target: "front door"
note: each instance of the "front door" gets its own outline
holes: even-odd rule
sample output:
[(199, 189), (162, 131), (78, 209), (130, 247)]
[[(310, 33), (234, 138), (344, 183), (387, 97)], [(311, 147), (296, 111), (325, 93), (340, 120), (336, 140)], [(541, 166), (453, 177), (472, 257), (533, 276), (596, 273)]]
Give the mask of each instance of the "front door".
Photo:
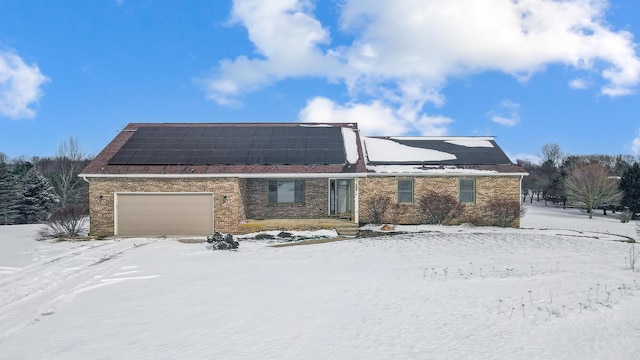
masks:
[(339, 216), (352, 214), (353, 194), (352, 188), (353, 180), (351, 179), (331, 179), (329, 188), (330, 196), (330, 215)]

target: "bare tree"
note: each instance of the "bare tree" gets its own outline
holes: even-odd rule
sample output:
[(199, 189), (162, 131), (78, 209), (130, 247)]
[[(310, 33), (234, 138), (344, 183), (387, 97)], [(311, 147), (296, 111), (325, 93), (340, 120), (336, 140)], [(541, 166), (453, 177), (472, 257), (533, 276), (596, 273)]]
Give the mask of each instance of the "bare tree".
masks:
[(528, 195), (530, 198), (531, 204), (536, 193), (538, 193), (538, 197), (544, 186), (543, 182), (541, 178), (541, 166), (527, 160), (517, 159), (517, 164), (525, 168), (525, 169), (530, 175), (523, 177), (521, 184), (521, 190), (522, 202), (525, 202)]
[(593, 214), (593, 210), (601, 206), (614, 205), (618, 204), (622, 198), (622, 193), (619, 189), (617, 180), (609, 176), (609, 173), (605, 165), (595, 163), (593, 164), (581, 164), (573, 168), (565, 180), (565, 188), (568, 199), (571, 203), (587, 208), (590, 220)]
[(65, 206), (76, 201), (81, 187), (80, 180), (77, 175), (81, 169), (82, 161), (85, 157), (81, 147), (77, 138), (71, 137), (64, 142), (60, 144), (56, 155), (55, 168), (55, 173), (52, 179), (55, 191), (60, 200), (60, 205)]
[(561, 149), (559, 145), (554, 143), (546, 144), (542, 147), (541, 152), (542, 161), (551, 163), (553, 166), (558, 167), (562, 162), (563, 155)]

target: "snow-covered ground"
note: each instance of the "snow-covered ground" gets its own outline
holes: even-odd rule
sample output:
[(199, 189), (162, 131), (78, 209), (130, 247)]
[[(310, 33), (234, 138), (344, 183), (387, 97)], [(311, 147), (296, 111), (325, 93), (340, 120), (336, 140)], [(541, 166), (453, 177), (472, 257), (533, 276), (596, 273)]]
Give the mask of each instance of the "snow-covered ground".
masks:
[(598, 215), (591, 220), (577, 210), (530, 205), (521, 230), (459, 227), (403, 227), (408, 231), (429, 231), (386, 237), (340, 241), (314, 245), (273, 248), (263, 241), (242, 241), (238, 252), (210, 251), (206, 243), (187, 244), (171, 239), (143, 238), (78, 242), (35, 241), (36, 226), (0, 226), (0, 359), (640, 359), (640, 272), (631, 272), (626, 259), (630, 245), (619, 240), (635, 236), (635, 223), (622, 224), (613, 216)]

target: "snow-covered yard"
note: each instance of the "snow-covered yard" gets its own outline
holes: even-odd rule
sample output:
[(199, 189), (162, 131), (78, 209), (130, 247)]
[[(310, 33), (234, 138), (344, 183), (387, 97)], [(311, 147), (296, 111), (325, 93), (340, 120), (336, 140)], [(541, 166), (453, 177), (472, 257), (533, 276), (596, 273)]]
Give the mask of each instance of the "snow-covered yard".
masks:
[(620, 241), (635, 236), (635, 223), (622, 224), (613, 216), (598, 215), (591, 220), (577, 210), (530, 205), (522, 230), (456, 227), (403, 227), (408, 231), (422, 230), (427, 232), (279, 248), (270, 247), (265, 241), (242, 241), (238, 252), (210, 251), (206, 243), (186, 244), (170, 239), (144, 238), (60, 243), (34, 241), (38, 226), (0, 226), (0, 359), (640, 359), (640, 272), (631, 272), (627, 260), (629, 245)]

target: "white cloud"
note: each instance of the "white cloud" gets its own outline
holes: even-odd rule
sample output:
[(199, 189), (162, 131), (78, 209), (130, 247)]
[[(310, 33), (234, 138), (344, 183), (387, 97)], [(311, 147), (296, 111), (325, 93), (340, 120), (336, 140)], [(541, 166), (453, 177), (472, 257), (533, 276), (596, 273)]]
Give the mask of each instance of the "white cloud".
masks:
[(638, 131), (638, 136), (634, 139), (632, 141), (631, 145), (631, 149), (634, 155), (640, 155), (640, 128)]
[(363, 133), (367, 135), (401, 135), (410, 132), (417, 132), (423, 135), (441, 136), (447, 134), (446, 126), (454, 120), (440, 116), (419, 115), (415, 113), (402, 113), (398, 110), (386, 105), (380, 101), (373, 101), (367, 104), (357, 103), (349, 103), (343, 106), (335, 103), (331, 100), (323, 97), (316, 97), (308, 101), (305, 108), (299, 112), (299, 120), (303, 122), (314, 122), (345, 123), (356, 122)]
[[(501, 125), (509, 127), (513, 127), (517, 125), (520, 121), (520, 117), (519, 112), (520, 105), (509, 100), (503, 100), (499, 105), (500, 110), (496, 111), (492, 111), (488, 113), (492, 121)], [(508, 114), (504, 115), (505, 111)]]
[(299, 118), (301, 122), (315, 122), (344, 123), (357, 122), (362, 132), (368, 135), (398, 135), (403, 134), (408, 131), (408, 128), (401, 119), (398, 118), (392, 109), (384, 105), (379, 101), (375, 101), (369, 104), (348, 104), (344, 106), (335, 103), (329, 99), (322, 97), (317, 97), (308, 101), (307, 106), (299, 112)]
[(50, 81), (47, 77), (41, 73), (37, 65), (28, 65), (17, 55), (12, 50), (0, 50), (0, 116), (3, 116), (14, 119), (23, 118), (30, 118), (35, 116), (35, 112), (31, 106), (36, 103), (42, 95), (41, 86)]
[(511, 118), (507, 118), (502, 116), (496, 115), (495, 115), (491, 117), (491, 120), (499, 124), (504, 126), (511, 127), (515, 126), (518, 122), (517, 120)]
[(236, 0), (233, 5), (230, 24), (240, 24), (247, 29), (250, 41), (254, 44), (258, 57), (250, 58), (241, 55), (234, 60), (223, 59), (215, 70), (215, 74), (207, 79), (201, 79), (200, 83), (206, 88), (208, 98), (224, 105), (237, 105), (237, 97), (246, 92), (254, 91), (259, 88), (288, 77), (318, 76), (329, 77), (330, 73), (339, 71), (339, 62), (327, 53), (320, 50), (319, 46), (330, 42), (330, 35), (312, 15), (313, 6), (309, 0), (290, 0), (276, 1), (254, 0)]
[[(635, 86), (640, 78), (640, 61), (636, 55), (632, 35), (625, 31), (613, 32), (604, 19), (607, 3), (603, 0), (579, 0), (567, 1), (531, 0), (514, 1), (494, 0), (434, 0), (428, 1), (400, 0), (389, 3), (376, 0), (347, 0), (340, 6), (342, 30), (355, 34), (355, 40), (350, 44), (323, 51), (319, 46), (330, 44), (330, 34), (313, 15), (313, 6), (309, 0), (235, 0), (232, 12), (232, 21), (246, 27), (251, 41), (262, 58), (249, 59), (242, 57), (227, 62), (221, 74), (223, 79), (232, 66), (246, 67), (248, 61), (262, 65), (260, 71), (267, 77), (315, 75), (340, 78), (352, 85), (374, 86), (385, 80), (396, 79), (398, 85), (410, 80), (426, 84), (429, 91), (442, 86), (449, 76), (492, 70), (496, 70), (525, 77), (552, 63), (564, 63), (581, 69), (592, 68), (597, 60), (610, 65), (602, 70), (602, 76), (611, 82), (603, 91), (623, 91)], [(247, 85), (250, 80), (241, 79), (240, 84)], [(309, 63), (298, 63), (305, 58)]]
[[(359, 98), (377, 99), (394, 108), (394, 112), (421, 112), (425, 104), (441, 105), (445, 102), (441, 92), (449, 78), (494, 71), (510, 74), (521, 82), (550, 65), (559, 64), (590, 72), (599, 72), (605, 83), (600, 91), (605, 95), (616, 96), (632, 93), (640, 81), (640, 63), (631, 32), (613, 30), (604, 17), (609, 3), (605, 0), (517, 0), (397, 0), (392, 2), (375, 0), (342, 0), (336, 8), (340, 15), (338, 31), (353, 39), (350, 43), (332, 43), (330, 31), (314, 16), (312, 0), (234, 0), (230, 23), (245, 26), (256, 53), (254, 57), (240, 56), (220, 61), (211, 77), (201, 80), (209, 98), (221, 104), (234, 105), (242, 95), (286, 78), (318, 77), (346, 85), (353, 102)], [(514, 118), (502, 116), (494, 120), (509, 126), (514, 125)], [(586, 84), (575, 80), (569, 85), (579, 88)]]
[(580, 90), (587, 89), (591, 86), (587, 80), (579, 78), (577, 78), (572, 80), (569, 83), (569, 87), (573, 89)]
[(416, 122), (415, 126), (419, 133), (423, 135), (432, 136), (444, 136), (448, 134), (447, 124), (448, 125), (454, 121), (448, 117), (440, 116), (434, 116), (422, 115)]
[[(442, 85), (448, 77), (492, 70), (504, 72), (524, 79), (548, 65), (555, 63), (566, 64), (581, 69), (593, 68), (596, 62), (607, 63), (601, 74), (609, 83), (602, 91), (611, 95), (629, 90), (640, 81), (640, 60), (635, 53), (635, 45), (629, 32), (613, 32), (604, 20), (607, 2), (600, 0), (557, 1), (539, 0), (506, 1), (502, 0), (447, 0), (382, 2), (375, 0), (347, 0), (343, 7), (343, 27), (360, 35), (346, 53), (349, 61), (362, 77), (379, 76), (386, 77), (417, 78), (436, 86)], [(373, 57), (361, 56), (363, 46), (379, 56)]]
[(523, 153), (512, 154), (508, 152), (506, 152), (507, 155), (513, 163), (516, 163), (518, 159), (519, 160), (525, 160), (535, 164), (542, 164), (542, 160), (540, 156), (536, 155), (529, 154)]

